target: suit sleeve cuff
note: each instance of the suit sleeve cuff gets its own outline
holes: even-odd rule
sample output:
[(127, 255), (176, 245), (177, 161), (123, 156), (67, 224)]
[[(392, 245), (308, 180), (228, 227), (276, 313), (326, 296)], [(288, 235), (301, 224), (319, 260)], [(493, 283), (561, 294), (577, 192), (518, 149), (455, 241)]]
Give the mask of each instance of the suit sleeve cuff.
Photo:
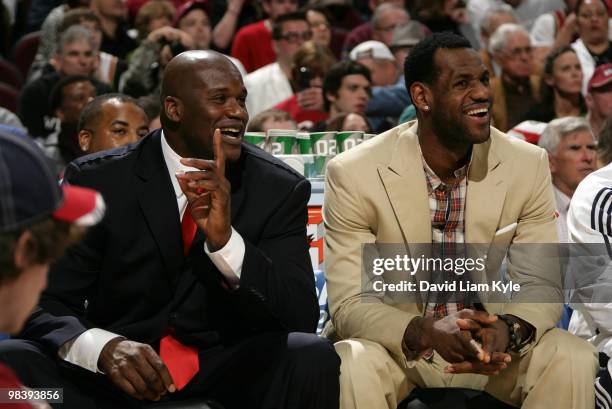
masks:
[(58, 352), (60, 358), (70, 363), (95, 373), (101, 372), (98, 368), (98, 360), (102, 350), (107, 343), (113, 339), (121, 336), (99, 328), (93, 328), (84, 332), (80, 335), (61, 346)]
[(227, 281), (233, 288), (237, 288), (240, 283), (240, 279), (245, 253), (245, 244), (243, 239), (239, 233), (232, 227), (232, 230), (230, 238), (224, 247), (214, 252), (210, 252), (206, 243), (204, 246), (204, 250), (218, 270), (221, 272)]

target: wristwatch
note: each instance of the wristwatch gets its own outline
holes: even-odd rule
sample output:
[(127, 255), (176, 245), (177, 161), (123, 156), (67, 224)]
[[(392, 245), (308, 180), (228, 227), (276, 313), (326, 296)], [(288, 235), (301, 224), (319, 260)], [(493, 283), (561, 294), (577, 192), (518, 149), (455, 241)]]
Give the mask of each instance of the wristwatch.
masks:
[(513, 352), (519, 352), (522, 347), (528, 342), (531, 337), (529, 335), (523, 340), (522, 326), (521, 322), (518, 318), (511, 315), (498, 315), (498, 318), (507, 324), (509, 335), (509, 343), (506, 352), (512, 351)]

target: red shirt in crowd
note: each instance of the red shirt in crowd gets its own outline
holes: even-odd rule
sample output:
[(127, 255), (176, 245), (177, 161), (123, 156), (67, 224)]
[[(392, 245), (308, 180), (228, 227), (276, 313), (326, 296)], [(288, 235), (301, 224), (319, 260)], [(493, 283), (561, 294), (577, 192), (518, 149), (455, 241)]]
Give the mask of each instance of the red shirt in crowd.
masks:
[(329, 114), (323, 111), (306, 110), (299, 106), (297, 102), (297, 95), (295, 94), (291, 96), (291, 97), (276, 105), (274, 108), (287, 112), (295, 121), (298, 124), (305, 121), (311, 121), (314, 123), (327, 120), (329, 116)]
[(259, 68), (276, 61), (276, 55), (272, 47), (272, 34), (265, 24), (265, 20), (244, 26), (236, 34), (232, 44), (231, 55), (241, 61), (247, 72), (252, 72)]
[[(0, 363), (0, 388), (5, 389), (21, 389), (22, 385), (16, 376), (12, 369)], [(33, 409), (32, 405), (26, 401), (16, 401), (13, 403), (0, 403), (0, 408), (5, 409)]]

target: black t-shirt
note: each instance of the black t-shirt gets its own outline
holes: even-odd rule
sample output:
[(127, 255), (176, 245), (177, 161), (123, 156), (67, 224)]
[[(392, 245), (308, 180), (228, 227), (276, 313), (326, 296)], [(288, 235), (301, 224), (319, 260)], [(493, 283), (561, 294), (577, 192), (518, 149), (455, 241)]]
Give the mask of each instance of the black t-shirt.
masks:
[[(59, 130), (59, 120), (51, 110), (49, 104), (49, 100), (51, 92), (54, 86), (61, 79), (61, 74), (57, 72), (54, 72), (44, 75), (26, 84), (21, 91), (18, 110), (18, 115), (24, 126), (28, 129), (28, 133), (33, 137), (40, 137), (45, 138), (52, 133)], [(113, 92), (112, 88), (108, 85), (92, 79), (98, 95)]]
[(610, 42), (608, 42), (608, 47), (603, 53), (597, 54), (593, 53), (590, 49), (587, 48), (589, 52), (593, 58), (595, 62), (595, 66), (598, 66), (603, 64), (612, 63), (612, 47), (610, 47)]

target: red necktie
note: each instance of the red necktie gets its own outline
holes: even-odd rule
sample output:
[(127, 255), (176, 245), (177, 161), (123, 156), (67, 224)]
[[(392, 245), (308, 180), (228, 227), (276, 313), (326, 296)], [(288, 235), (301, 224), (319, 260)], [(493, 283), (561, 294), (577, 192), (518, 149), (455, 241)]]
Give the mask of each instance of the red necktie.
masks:
[[(181, 343), (170, 334), (161, 338), (160, 345), (160, 357), (168, 369), (175, 385), (178, 390), (183, 389), (198, 372), (199, 368), (198, 352), (197, 348), (184, 345)], [(188, 254), (196, 232), (197, 228), (191, 214), (190, 206), (188, 204), (183, 216), (181, 224), (184, 249), (184, 256)]]

